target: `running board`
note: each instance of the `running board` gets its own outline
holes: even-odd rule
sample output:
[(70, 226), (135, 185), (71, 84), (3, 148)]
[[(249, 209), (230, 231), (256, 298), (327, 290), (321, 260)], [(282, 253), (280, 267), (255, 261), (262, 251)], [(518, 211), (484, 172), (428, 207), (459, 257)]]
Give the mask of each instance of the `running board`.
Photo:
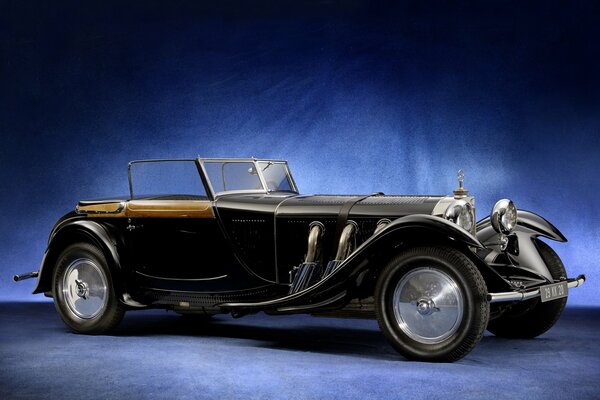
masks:
[(268, 312), (272, 314), (279, 313), (304, 313), (309, 312), (313, 310), (318, 310), (323, 309), (329, 306), (334, 306), (338, 302), (345, 298), (347, 293), (348, 292), (344, 291), (333, 297), (320, 302), (308, 304), (304, 304), (295, 306), (279, 307), (274, 311)]

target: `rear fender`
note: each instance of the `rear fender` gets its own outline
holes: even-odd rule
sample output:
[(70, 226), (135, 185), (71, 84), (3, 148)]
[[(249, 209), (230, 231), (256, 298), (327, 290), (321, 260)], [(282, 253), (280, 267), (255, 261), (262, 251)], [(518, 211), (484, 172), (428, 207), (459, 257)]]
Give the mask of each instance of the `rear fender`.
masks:
[(118, 293), (125, 293), (124, 283), (120, 276), (121, 274), (121, 260), (117, 249), (120, 239), (113, 230), (100, 223), (94, 221), (78, 219), (60, 223), (51, 234), (40, 268), (37, 283), (33, 293), (37, 293), (48, 292), (52, 290), (52, 277), (55, 264), (61, 252), (69, 245), (81, 241), (85, 241), (93, 244), (97, 246), (102, 250), (113, 273), (113, 282)]

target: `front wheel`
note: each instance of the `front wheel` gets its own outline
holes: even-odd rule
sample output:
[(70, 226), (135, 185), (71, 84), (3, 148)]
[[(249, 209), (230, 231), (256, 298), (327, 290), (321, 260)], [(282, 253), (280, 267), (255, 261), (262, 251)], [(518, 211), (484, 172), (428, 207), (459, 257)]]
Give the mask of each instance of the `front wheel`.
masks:
[(93, 334), (103, 333), (115, 327), (122, 320), (125, 310), (124, 306), (118, 301), (112, 279), (106, 260), (101, 250), (89, 243), (77, 243), (66, 248), (58, 257), (53, 276), (53, 295), (57, 311), (65, 323), (75, 332)]
[(449, 247), (419, 247), (409, 249), (394, 257), (383, 270), (377, 282), (375, 294), (377, 318), (380, 327), (386, 337), (398, 352), (409, 359), (427, 361), (455, 361), (469, 353), (480, 340), (485, 330), (489, 316), (489, 305), (486, 300), (487, 288), (484, 279), (473, 263), (461, 252)]

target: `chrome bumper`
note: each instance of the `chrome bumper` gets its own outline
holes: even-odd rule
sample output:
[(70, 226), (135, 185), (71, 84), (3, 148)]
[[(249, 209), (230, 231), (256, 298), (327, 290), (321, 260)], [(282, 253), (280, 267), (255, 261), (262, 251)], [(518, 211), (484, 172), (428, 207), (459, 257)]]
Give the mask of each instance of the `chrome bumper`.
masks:
[[(510, 292), (506, 292), (490, 293), (487, 296), (487, 300), (489, 303), (504, 302), (522, 301), (532, 299), (540, 296), (540, 288), (534, 288), (534, 289)], [(586, 277), (583, 274), (574, 279), (567, 279), (567, 285), (569, 289), (578, 287), (582, 285), (585, 281)]]

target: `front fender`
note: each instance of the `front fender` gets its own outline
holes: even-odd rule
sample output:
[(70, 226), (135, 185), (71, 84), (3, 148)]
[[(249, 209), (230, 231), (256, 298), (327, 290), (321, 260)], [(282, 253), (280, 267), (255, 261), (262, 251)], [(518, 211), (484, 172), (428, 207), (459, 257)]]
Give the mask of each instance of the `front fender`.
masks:
[(423, 214), (415, 214), (396, 219), (392, 222), (377, 235), (368, 239), (363, 245), (367, 245), (377, 241), (393, 232), (400, 230), (404, 231), (411, 229), (427, 230), (436, 235), (444, 236), (448, 239), (457, 241), (467, 246), (479, 248), (485, 247), (477, 237), (453, 223), (440, 217)]
[(470, 252), (467, 247), (484, 248), (483, 244), (469, 232), (448, 221), (436, 216), (417, 214), (403, 217), (395, 220), (377, 234), (369, 238), (342, 262), (335, 271), (315, 284), (301, 291), (279, 298), (262, 302), (230, 303), (221, 304), (223, 308), (251, 311), (265, 310), (273, 312), (306, 312), (311, 310), (316, 311), (328, 305), (342, 301), (343, 298), (350, 299), (368, 271), (377, 271), (385, 265), (379, 262), (389, 259), (396, 251), (396, 247), (404, 243), (415, 244), (443, 244), (457, 247), (466, 252)]
[[(95, 221), (80, 219), (69, 219), (71, 220), (60, 221), (52, 232), (40, 268), (36, 286), (33, 291), (33, 294), (52, 291), (52, 280), (53, 268), (60, 253), (65, 247), (74, 242), (83, 240), (88, 241), (100, 247), (104, 253), (111, 268), (116, 272), (120, 272), (121, 268), (121, 262), (119, 254), (117, 250), (117, 240), (109, 232), (106, 227)], [(113, 279), (118, 288), (123, 292), (121, 279)], [(115, 278), (119, 275), (115, 274)]]
[[(529, 211), (523, 210), (517, 210), (517, 225), (514, 231), (522, 232), (534, 237), (542, 236), (558, 242), (567, 242), (566, 237), (551, 223), (539, 215)], [(492, 229), (490, 216), (489, 216), (477, 222), (477, 238), (483, 243), (487, 245), (489, 243), (497, 243), (497, 238), (498, 234)]]
[[(507, 255), (514, 264), (519, 267), (535, 273), (543, 277), (549, 282), (553, 282), (553, 278), (541, 256), (534, 242), (534, 239), (541, 236), (559, 242), (567, 242), (566, 237), (553, 225), (542, 217), (532, 212), (524, 210), (517, 210), (517, 224), (514, 231), (510, 236), (513, 241), (516, 238), (517, 245), (509, 248)], [(488, 217), (477, 223), (477, 236), (480, 241), (488, 247), (492, 248), (495, 252), (500, 253), (498, 246), (498, 242), (499, 235), (492, 229), (490, 218)]]

